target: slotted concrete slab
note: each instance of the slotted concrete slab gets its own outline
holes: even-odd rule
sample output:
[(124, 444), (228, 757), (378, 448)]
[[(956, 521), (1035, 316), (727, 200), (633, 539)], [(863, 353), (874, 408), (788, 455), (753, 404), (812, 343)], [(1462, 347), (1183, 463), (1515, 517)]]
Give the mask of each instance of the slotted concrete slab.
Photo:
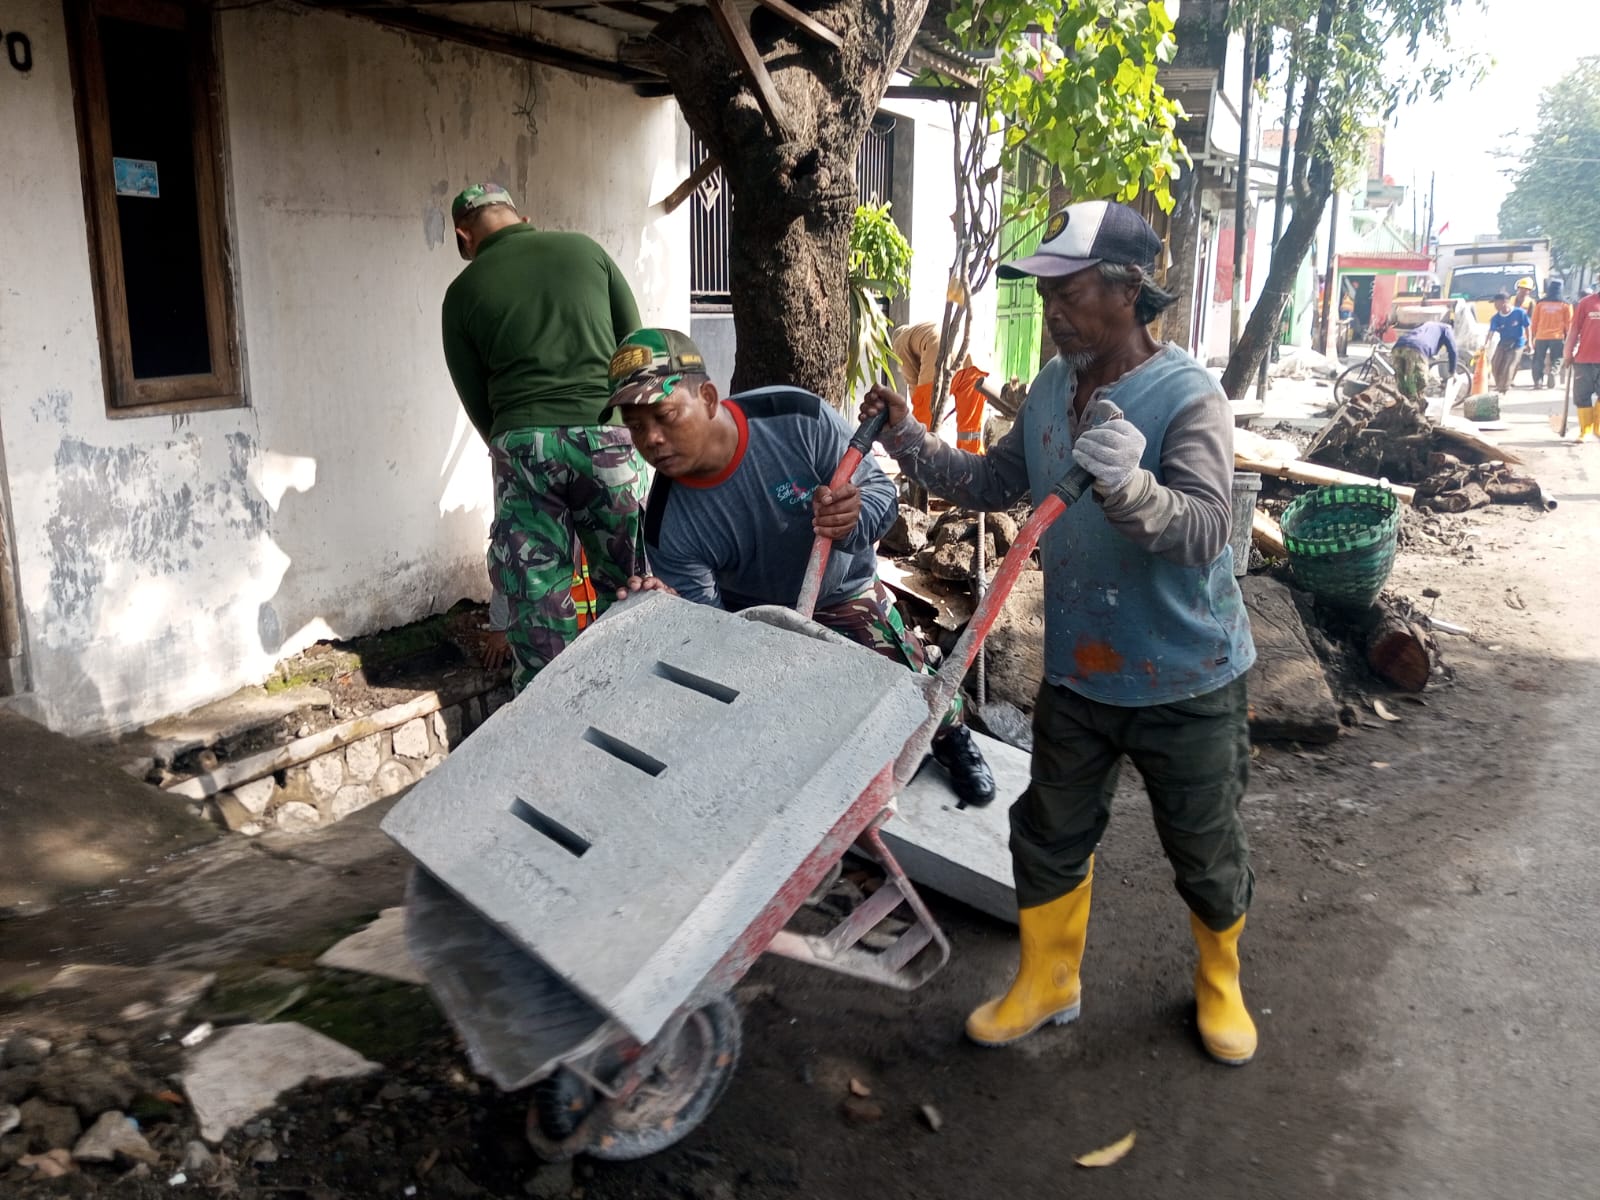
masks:
[(976, 732), (973, 736), (996, 777), (996, 799), (988, 807), (960, 809), (947, 775), (935, 762), (927, 761), (899, 797), (897, 814), (881, 830), (886, 844), (913, 881), (965, 903), (999, 919), (1016, 923), (1017, 911), (1009, 845), (1009, 807), (1028, 785), (1031, 757), (1025, 752)]
[(413, 961), (406, 944), (404, 907), (397, 906), (383, 910), (375, 921), (331, 947), (315, 961), (318, 966), (371, 975), (409, 984), (424, 985), (427, 981), (422, 971)]
[(640, 1040), (649, 1040), (697, 987), (925, 719), (928, 706), (917, 675), (856, 645), (813, 637), (653, 592), (613, 609), (396, 806), (383, 827), (433, 875)]

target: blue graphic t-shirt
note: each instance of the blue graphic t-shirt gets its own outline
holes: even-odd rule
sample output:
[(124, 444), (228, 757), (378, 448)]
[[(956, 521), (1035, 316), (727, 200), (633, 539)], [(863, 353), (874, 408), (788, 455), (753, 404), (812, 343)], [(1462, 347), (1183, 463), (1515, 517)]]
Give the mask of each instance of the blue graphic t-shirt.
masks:
[(1530, 318), (1526, 310), (1514, 307), (1505, 313), (1497, 313), (1489, 320), (1489, 333), (1499, 335), (1501, 344), (1522, 347), (1529, 333), (1530, 327)]
[[(687, 599), (735, 610), (762, 604), (794, 605), (814, 540), (812, 499), (815, 489), (829, 480), (845, 452), (852, 432), (838, 413), (814, 394), (796, 388), (774, 387), (745, 392), (723, 401), (739, 426), (739, 445), (729, 466), (713, 479), (673, 480), (658, 472), (649, 497), (646, 516), (646, 543), (651, 571)], [(818, 601), (819, 607), (840, 603), (866, 590), (876, 576), (876, 543), (893, 523), (898, 510), (894, 484), (869, 456), (856, 471), (853, 481), (861, 491), (861, 512), (855, 532), (834, 546)]]

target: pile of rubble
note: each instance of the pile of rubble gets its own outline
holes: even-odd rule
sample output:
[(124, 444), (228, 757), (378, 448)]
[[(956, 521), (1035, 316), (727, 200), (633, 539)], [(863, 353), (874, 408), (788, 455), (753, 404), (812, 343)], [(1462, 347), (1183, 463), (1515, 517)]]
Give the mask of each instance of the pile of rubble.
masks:
[(1521, 464), (1520, 457), (1482, 438), (1469, 422), (1447, 420), (1442, 425), (1432, 421), (1419, 405), (1388, 386), (1374, 384), (1339, 406), (1303, 453), (1305, 461), (1416, 488), (1417, 505), (1442, 512), (1457, 513), (1495, 503), (1550, 507), (1536, 480), (1511, 469)]

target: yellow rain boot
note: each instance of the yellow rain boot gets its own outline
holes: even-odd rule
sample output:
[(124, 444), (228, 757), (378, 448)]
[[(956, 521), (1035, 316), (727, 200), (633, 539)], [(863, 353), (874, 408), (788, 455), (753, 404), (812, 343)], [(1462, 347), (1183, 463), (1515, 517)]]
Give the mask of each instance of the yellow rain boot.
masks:
[(1591, 433), (1600, 438), (1600, 412), (1600, 406), (1591, 405), (1577, 408), (1578, 431), (1575, 441), (1579, 443), (1585, 442)]
[(1093, 860), (1091, 856), (1088, 875), (1074, 890), (1049, 903), (1019, 910), (1021, 957), (1016, 977), (1005, 995), (982, 1005), (970, 1015), (965, 1026), (969, 1039), (983, 1046), (998, 1047), (1014, 1043), (1049, 1023), (1065, 1024), (1077, 1018), (1080, 1010), (1079, 970), (1084, 949), (1093, 875)]
[(1225, 1065), (1238, 1066), (1246, 1064), (1253, 1058), (1257, 1045), (1257, 1031), (1243, 1000), (1239, 979), (1240, 969), (1237, 944), (1245, 923), (1244, 916), (1222, 933), (1213, 931), (1191, 912), (1190, 924), (1200, 954), (1194, 981), (1197, 1005), (1197, 1023), (1204, 1046), (1213, 1059)]

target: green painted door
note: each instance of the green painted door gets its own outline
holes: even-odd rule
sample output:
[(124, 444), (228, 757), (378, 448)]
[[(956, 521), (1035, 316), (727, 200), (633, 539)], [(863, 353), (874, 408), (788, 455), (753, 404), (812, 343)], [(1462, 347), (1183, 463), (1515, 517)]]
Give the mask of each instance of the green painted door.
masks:
[[(990, 380), (991, 385), (998, 388), (1015, 376), (1027, 384), (1037, 374), (1043, 330), (1042, 307), (1033, 279), (998, 280), (995, 360), (1000, 378)], [(1010, 219), (1002, 227), (999, 246), (1002, 261), (1033, 253), (1042, 239), (1043, 223), (1027, 219)], [(1025, 157), (1020, 171), (1022, 187), (1029, 188), (1042, 184), (1045, 176), (1044, 164), (1038, 159)], [(1009, 210), (1021, 189), (1016, 178), (1008, 178), (1003, 189), (1004, 204)]]

